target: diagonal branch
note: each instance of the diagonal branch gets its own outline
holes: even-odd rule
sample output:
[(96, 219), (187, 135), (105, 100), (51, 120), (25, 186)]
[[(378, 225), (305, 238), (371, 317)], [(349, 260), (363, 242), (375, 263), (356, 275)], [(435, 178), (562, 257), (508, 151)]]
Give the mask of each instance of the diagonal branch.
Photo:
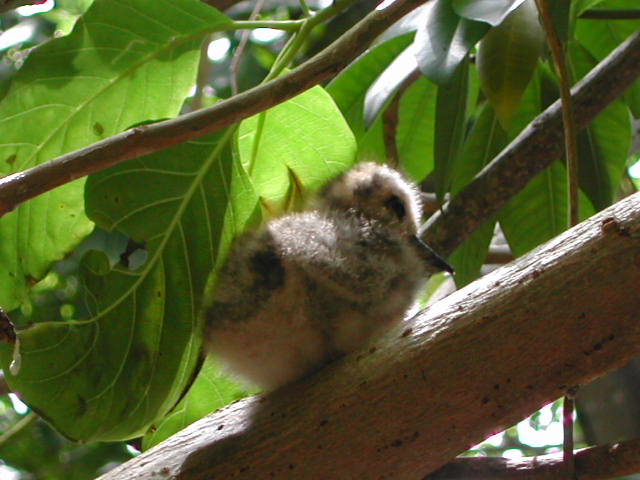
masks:
[(585, 383), (640, 354), (640, 314), (635, 296), (628, 294), (640, 288), (640, 193), (622, 201), (568, 231), (529, 254), (467, 286), (418, 315), (408, 329), (391, 335), (376, 348), (350, 355), (302, 381), (268, 395), (247, 398), (209, 415), (138, 457), (104, 475), (101, 480), (152, 479), (159, 475), (176, 479), (240, 478), (253, 479), (277, 478), (317, 480), (331, 478), (420, 478), (447, 463), (451, 458), (495, 432), (517, 422), (546, 403), (562, 395), (569, 386)]
[[(470, 457), (458, 458), (428, 476), (423, 480), (514, 480), (518, 479), (537, 480), (567, 480), (561, 453), (540, 456), (512, 459), (493, 457)], [(640, 440), (636, 439), (613, 444), (586, 448), (575, 452), (576, 478), (583, 480), (603, 480), (631, 475), (640, 471)]]
[[(447, 255), (454, 251), (466, 237), (497, 211), (533, 178), (562, 154), (564, 137), (563, 133), (561, 103), (559, 99), (536, 118), (492, 161), (461, 191), (439, 211), (430, 218), (424, 230), (423, 239), (438, 252)], [(640, 30), (632, 35), (572, 88), (572, 102), (574, 107), (575, 125), (577, 131), (586, 128), (593, 119), (637, 80), (640, 75)]]
[(428, 0), (397, 0), (385, 8), (373, 11), (336, 41), (321, 52), (287, 74), (223, 101), (209, 108), (198, 110), (175, 119), (137, 127), (31, 168), (0, 179), (0, 216), (12, 210), (21, 203), (56, 187), (124, 161), (217, 131), (283, 102), (336, 75), (369, 46), (374, 39), (393, 23)]

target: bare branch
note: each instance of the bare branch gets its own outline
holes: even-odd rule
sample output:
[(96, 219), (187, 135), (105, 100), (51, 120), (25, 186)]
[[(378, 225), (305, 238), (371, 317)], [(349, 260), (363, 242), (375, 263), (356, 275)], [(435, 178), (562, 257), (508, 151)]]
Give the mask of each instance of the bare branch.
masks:
[(29, 5), (33, 5), (41, 3), (45, 3), (43, 1), (29, 0), (0, 0), (0, 13), (12, 10), (22, 6)]
[(207, 4), (221, 11), (227, 10), (228, 9), (236, 4), (237, 4), (245, 0), (202, 0), (202, 2)]
[[(428, 220), (423, 237), (428, 244), (441, 254), (447, 255), (454, 251), (467, 236), (498, 210), (533, 178), (562, 154), (563, 137), (561, 103), (559, 99), (533, 121), (455, 197)], [(587, 75), (571, 90), (577, 131), (584, 129), (603, 109), (623, 93), (640, 75), (640, 32), (635, 32)]]
[(640, 9), (591, 9), (583, 12), (580, 16), (580, 18), (589, 19), (618, 20), (640, 19)]
[(495, 432), (513, 424), (564, 393), (568, 386), (585, 383), (640, 354), (640, 314), (635, 296), (628, 294), (640, 285), (640, 194), (636, 194), (569, 230), (537, 250), (465, 287), (418, 315), (411, 324), (367, 352), (359, 352), (338, 361), (310, 377), (267, 396), (250, 397), (215, 412), (138, 457), (103, 476), (101, 480), (152, 479), (160, 472), (167, 478), (196, 480), (212, 478), (283, 479), (372, 478), (420, 478), (447, 463), (451, 458)]
[[(485, 457), (457, 458), (437, 471), (427, 476), (424, 480), (515, 480), (519, 479), (534, 480), (563, 480), (567, 478), (565, 473), (561, 453), (541, 456), (513, 459)], [(581, 480), (603, 480), (630, 475), (634, 473), (640, 472), (640, 440), (636, 439), (615, 444), (586, 448), (575, 452), (575, 474)]]
[(12, 392), (7, 383), (3, 372), (1, 370), (0, 373), (0, 395), (5, 395)]
[(220, 130), (248, 117), (283, 102), (336, 75), (368, 47), (370, 43), (391, 24), (428, 0), (397, 0), (385, 8), (373, 11), (330, 46), (289, 73), (218, 103), (214, 106), (189, 113), (175, 119), (137, 127), (31, 168), (0, 179), (0, 216), (12, 210), (21, 203), (56, 187), (118, 163)]

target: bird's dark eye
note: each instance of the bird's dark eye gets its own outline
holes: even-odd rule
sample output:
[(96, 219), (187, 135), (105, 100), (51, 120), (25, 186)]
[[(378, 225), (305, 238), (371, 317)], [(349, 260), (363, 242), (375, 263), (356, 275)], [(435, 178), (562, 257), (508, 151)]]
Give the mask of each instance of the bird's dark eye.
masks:
[(385, 201), (385, 206), (395, 213), (399, 220), (404, 220), (406, 213), (405, 206), (401, 199), (394, 195), (390, 197)]

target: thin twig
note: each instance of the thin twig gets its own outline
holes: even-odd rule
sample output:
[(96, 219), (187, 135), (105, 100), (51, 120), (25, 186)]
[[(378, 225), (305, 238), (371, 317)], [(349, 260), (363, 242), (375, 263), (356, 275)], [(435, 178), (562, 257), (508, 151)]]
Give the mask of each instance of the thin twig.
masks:
[(8, 429), (7, 431), (0, 435), (0, 446), (4, 445), (15, 435), (31, 424), (32, 422), (36, 420), (37, 416), (33, 411), (31, 411)]
[(577, 388), (576, 386), (566, 393), (563, 399), (562, 421), (563, 423), (563, 447), (562, 456), (564, 468), (564, 478), (568, 480), (575, 480), (575, 463), (573, 434), (574, 424), (573, 416), (575, 407), (575, 392)]
[(567, 171), (569, 227), (575, 225), (579, 222), (579, 210), (578, 165), (576, 135), (572, 101), (571, 102), (570, 83), (564, 47), (558, 35), (546, 0), (536, 0), (540, 17), (558, 74), (560, 87), (562, 106), (562, 113)]
[(640, 19), (640, 9), (591, 9), (583, 12), (578, 18), (590, 19), (619, 20)]
[[(251, 31), (247, 30), (242, 32), (239, 44), (230, 63), (231, 83), (232, 94), (236, 95), (239, 91), (238, 86), (238, 69), (243, 52), (248, 42)], [(255, 20), (263, 7), (265, 0), (257, 0), (251, 13), (249, 19), (251, 21)]]
[(382, 117), (383, 127), (383, 137), (388, 163), (396, 169), (400, 163), (396, 140), (396, 133), (399, 114), (399, 109), (400, 101), (405, 92), (414, 82), (420, 78), (421, 72), (416, 68), (413, 72), (408, 75), (400, 84), (392, 100), (385, 110)]
[[(517, 479), (538, 480), (548, 480), (565, 478), (564, 468), (561, 454), (550, 454), (540, 456), (511, 459), (496, 457), (473, 457), (457, 458), (438, 470), (427, 476), (424, 480), (513, 480)], [(630, 475), (640, 471), (640, 440), (636, 439), (613, 444), (591, 447), (575, 451), (577, 477), (581, 480), (602, 480)]]
[[(577, 146), (575, 126), (570, 88), (570, 83), (564, 47), (558, 35), (546, 0), (536, 0), (540, 17), (556, 68), (558, 72), (561, 96), (565, 151), (567, 169), (568, 209), (568, 226), (575, 226), (579, 221), (579, 188)], [(563, 460), (566, 480), (573, 480), (575, 473), (575, 461), (573, 451), (573, 424), (574, 401), (572, 394), (566, 394), (563, 400)]]
[(1, 370), (0, 372), (0, 395), (5, 395), (12, 392), (6, 381), (6, 379), (3, 372)]
[(191, 111), (199, 110), (203, 105), (204, 91), (208, 81), (210, 70), (210, 62), (207, 55), (208, 51), (208, 46), (210, 41), (210, 37), (208, 34), (202, 42), (200, 53), (200, 58), (196, 82), (196, 90), (191, 105)]

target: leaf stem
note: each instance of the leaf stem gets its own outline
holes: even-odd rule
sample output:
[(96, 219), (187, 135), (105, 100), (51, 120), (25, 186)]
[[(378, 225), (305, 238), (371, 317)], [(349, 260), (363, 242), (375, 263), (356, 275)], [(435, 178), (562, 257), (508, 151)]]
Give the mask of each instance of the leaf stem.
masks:
[(580, 14), (579, 18), (588, 19), (619, 20), (640, 19), (640, 9), (589, 9)]
[(300, 6), (303, 12), (303, 15), (306, 17), (310, 17), (312, 14), (305, 0), (299, 0)]
[(4, 445), (15, 435), (30, 425), (36, 419), (37, 415), (32, 411), (31, 411), (12, 426), (5, 432), (0, 436), (0, 446)]
[(291, 63), (306, 40), (309, 34), (316, 26), (345, 9), (358, 0), (336, 0), (332, 6), (324, 9), (317, 13), (310, 16), (304, 20), (302, 25), (285, 46), (273, 65), (271, 70), (264, 80), (266, 82), (275, 78)]
[(536, 0), (536, 2), (549, 47), (558, 72), (561, 96), (565, 151), (567, 161), (568, 207), (568, 226), (575, 226), (579, 221), (579, 213), (578, 162), (577, 153), (576, 130), (572, 104), (566, 58), (564, 48), (555, 28), (546, 0)]

